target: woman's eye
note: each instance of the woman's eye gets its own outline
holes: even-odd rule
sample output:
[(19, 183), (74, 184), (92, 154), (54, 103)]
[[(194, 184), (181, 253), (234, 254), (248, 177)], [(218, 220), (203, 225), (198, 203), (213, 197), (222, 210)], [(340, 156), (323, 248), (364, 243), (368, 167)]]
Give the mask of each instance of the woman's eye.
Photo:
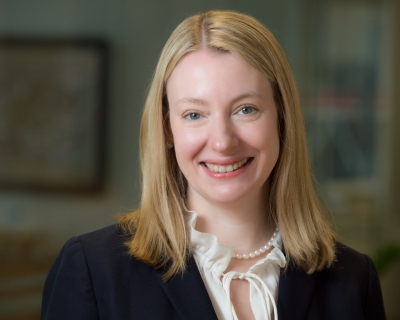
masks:
[(241, 114), (250, 114), (254, 112), (255, 110), (254, 108), (249, 106), (244, 106), (246, 107), (242, 107), (239, 111), (238, 113)]
[(190, 113), (188, 114), (184, 117), (190, 120), (196, 120), (200, 119), (200, 114), (196, 113)]

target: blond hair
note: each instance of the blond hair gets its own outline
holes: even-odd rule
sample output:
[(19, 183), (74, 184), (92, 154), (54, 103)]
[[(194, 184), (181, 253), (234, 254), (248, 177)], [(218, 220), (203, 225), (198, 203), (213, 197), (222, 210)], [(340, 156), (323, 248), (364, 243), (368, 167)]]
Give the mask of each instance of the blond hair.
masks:
[(212, 11), (193, 15), (182, 22), (173, 32), (163, 49), (149, 90), (142, 117), (140, 132), (140, 152), (143, 184), (140, 209), (120, 218), (121, 228), (135, 235), (127, 244), (131, 255), (155, 268), (159, 268), (168, 264), (165, 280), (184, 271), (190, 251), (190, 242), (185, 225), (183, 200), (186, 194), (187, 182), (179, 168), (173, 149), (168, 147), (168, 142), (172, 140), (169, 124), (168, 103), (166, 96), (166, 84), (172, 71), (180, 59), (186, 54), (204, 48), (226, 52), (231, 52), (239, 56), (267, 77), (273, 89), (279, 119), (280, 151), (278, 161), (271, 175), (271, 185), (269, 199), (271, 217), (279, 227), (283, 239), (286, 257), (309, 273), (328, 267), (335, 259), (334, 237), (328, 222), (322, 210), (313, 186), (307, 151), (305, 132), (299, 96), (291, 70), (282, 49), (271, 33), (258, 21), (250, 16), (230, 11)]

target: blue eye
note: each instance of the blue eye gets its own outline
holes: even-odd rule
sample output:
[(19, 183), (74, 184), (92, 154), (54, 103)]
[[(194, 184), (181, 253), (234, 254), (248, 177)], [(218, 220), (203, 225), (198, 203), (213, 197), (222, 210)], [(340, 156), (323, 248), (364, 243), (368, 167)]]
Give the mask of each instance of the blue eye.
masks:
[(254, 112), (254, 108), (249, 106), (244, 106), (246, 107), (242, 107), (239, 112), (239, 114), (250, 114)]
[(200, 114), (196, 113), (191, 113), (185, 116), (185, 117), (191, 120), (196, 120), (200, 119)]

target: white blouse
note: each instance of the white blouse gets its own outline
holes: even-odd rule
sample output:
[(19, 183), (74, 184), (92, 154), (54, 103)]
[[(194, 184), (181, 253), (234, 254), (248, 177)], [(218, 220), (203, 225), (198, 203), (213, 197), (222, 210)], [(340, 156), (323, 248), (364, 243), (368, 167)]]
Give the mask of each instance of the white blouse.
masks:
[(286, 260), (284, 255), (281, 250), (282, 245), (282, 241), (280, 233), (274, 238), (272, 251), (258, 261), (245, 273), (233, 271), (224, 273), (231, 261), (234, 248), (228, 245), (218, 243), (216, 236), (195, 230), (197, 213), (191, 211), (187, 211), (187, 222), (190, 229), (191, 244), (194, 257), (218, 318), (226, 320), (234, 319), (238, 319), (230, 298), (230, 284), (233, 279), (240, 279), (247, 280), (250, 285), (250, 303), (256, 320), (274, 319), (278, 320), (276, 307), (278, 294), (278, 286), (280, 271), (286, 264)]

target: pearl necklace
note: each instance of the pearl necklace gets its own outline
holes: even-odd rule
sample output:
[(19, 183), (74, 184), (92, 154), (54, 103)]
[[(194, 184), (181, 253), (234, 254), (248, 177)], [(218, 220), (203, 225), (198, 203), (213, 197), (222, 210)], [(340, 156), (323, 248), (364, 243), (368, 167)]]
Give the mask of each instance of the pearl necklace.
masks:
[(232, 254), (232, 258), (239, 259), (246, 259), (253, 258), (260, 255), (262, 253), (269, 250), (272, 246), (275, 239), (280, 229), (276, 228), (275, 231), (270, 239), (266, 245), (260, 248), (259, 249), (249, 253), (250, 254), (242, 254), (244, 255), (234, 253)]

